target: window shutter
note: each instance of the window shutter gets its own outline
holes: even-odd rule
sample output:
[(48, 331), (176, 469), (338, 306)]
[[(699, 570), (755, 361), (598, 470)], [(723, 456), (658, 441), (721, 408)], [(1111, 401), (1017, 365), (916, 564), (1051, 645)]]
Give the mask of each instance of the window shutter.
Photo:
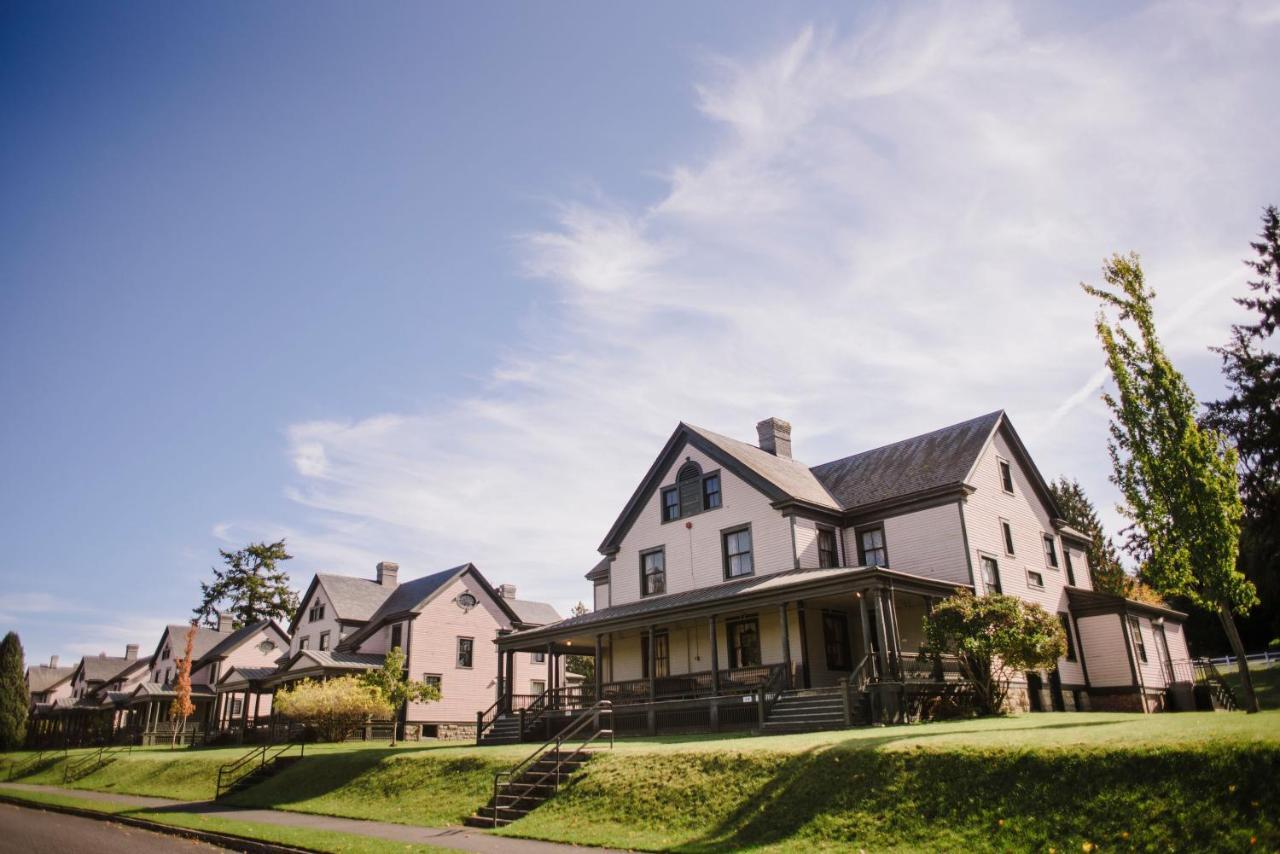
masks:
[(697, 463), (690, 461), (680, 469), (678, 476), (681, 516), (693, 515), (702, 511), (702, 497), (701, 468)]

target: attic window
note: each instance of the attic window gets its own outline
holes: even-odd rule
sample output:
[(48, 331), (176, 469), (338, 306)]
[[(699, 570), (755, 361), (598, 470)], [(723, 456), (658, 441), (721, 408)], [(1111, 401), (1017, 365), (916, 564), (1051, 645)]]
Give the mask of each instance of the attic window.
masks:
[(688, 460), (678, 471), (675, 484), (662, 489), (660, 505), (662, 522), (669, 522), (722, 506), (721, 482), (719, 472), (703, 473), (701, 466), (696, 461)]
[(1010, 463), (1002, 459), (998, 459), (998, 463), (1002, 487), (1004, 491), (1011, 494), (1015, 492)]

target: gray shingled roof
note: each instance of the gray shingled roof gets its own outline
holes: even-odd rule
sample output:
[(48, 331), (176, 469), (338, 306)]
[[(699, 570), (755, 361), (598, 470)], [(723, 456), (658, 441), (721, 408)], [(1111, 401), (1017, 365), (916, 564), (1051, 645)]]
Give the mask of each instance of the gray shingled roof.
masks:
[(34, 665), (28, 668), (27, 677), (29, 689), (32, 693), (39, 693), (49, 690), (63, 681), (71, 677), (75, 669), (74, 666), (60, 667), (51, 667), (47, 665)]
[[(272, 625), (270, 620), (261, 620), (243, 627), (227, 635), (220, 635), (221, 639), (217, 644), (202, 655), (193, 657), (195, 662), (203, 666), (202, 662), (207, 659), (212, 659), (229, 654), (233, 650), (260, 631)], [(198, 669), (193, 663), (193, 670)]]
[(130, 659), (122, 657), (102, 656), (86, 656), (80, 661), (84, 671), (84, 677), (87, 682), (110, 682), (127, 670), (140, 663), (145, 664), (150, 663), (150, 658), (138, 658)]
[[(213, 628), (206, 626), (197, 626), (195, 635), (193, 639), (193, 661), (197, 661), (226, 638), (232, 633), (222, 633)], [(189, 623), (182, 624), (170, 624), (165, 628), (168, 634), (171, 651), (171, 659), (181, 659), (184, 654), (186, 633), (190, 627)], [(158, 647), (157, 653), (161, 652)]]
[(647, 597), (638, 601), (610, 607), (562, 620), (553, 626), (556, 630), (586, 627), (602, 622), (677, 609), (729, 599), (744, 595), (784, 588), (817, 580), (827, 580), (853, 576), (860, 573), (873, 573), (878, 570), (863, 567), (832, 568), (788, 570), (662, 596)]
[(824, 485), (804, 463), (791, 459), (774, 455), (755, 446), (690, 424), (684, 424), (688, 429), (732, 456), (756, 474), (773, 484), (789, 496), (815, 505), (839, 510), (839, 505)]
[(381, 666), (385, 660), (386, 655), (342, 652), (331, 650), (324, 651), (309, 649), (298, 652), (298, 658), (306, 657), (311, 659), (323, 668), (358, 669), (364, 669)]
[(554, 607), (547, 603), (524, 600), (503, 599), (507, 605), (516, 612), (521, 622), (533, 626), (545, 625), (559, 621), (560, 616)]
[(373, 580), (338, 574), (321, 573), (316, 575), (334, 609), (336, 619), (351, 621), (368, 621), (396, 588), (381, 585)]
[(594, 581), (598, 579), (609, 579), (609, 574), (611, 561), (611, 557), (606, 556), (599, 561), (585, 576), (586, 579)]
[(219, 680), (220, 684), (226, 683), (233, 673), (242, 678), (235, 681), (257, 681), (266, 678), (277, 673), (277, 668), (271, 667), (233, 667), (230, 671)]
[(963, 483), (1004, 412), (996, 411), (967, 421), (814, 467), (811, 471), (845, 510)]
[(419, 610), (429, 597), (469, 566), (466, 564), (405, 582), (396, 587), (369, 619), (369, 624), (375, 624), (385, 616), (407, 612), (414, 612)]

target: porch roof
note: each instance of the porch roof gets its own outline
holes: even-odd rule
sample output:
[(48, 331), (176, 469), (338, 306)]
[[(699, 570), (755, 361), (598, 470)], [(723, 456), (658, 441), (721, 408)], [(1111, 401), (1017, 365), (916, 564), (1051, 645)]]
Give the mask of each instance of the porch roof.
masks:
[(891, 584), (905, 591), (945, 595), (968, 585), (895, 571), (880, 567), (835, 567), (798, 569), (745, 578), (708, 587), (648, 598), (568, 618), (556, 623), (499, 637), (497, 643), (501, 649), (522, 649), (525, 645), (589, 633), (647, 625), (659, 619), (682, 619), (774, 601), (787, 601), (803, 594), (811, 595), (868, 588)]
[(1170, 618), (1177, 622), (1185, 621), (1188, 614), (1165, 606), (1126, 598), (1118, 595), (1068, 586), (1066, 590), (1072, 611), (1078, 616), (1113, 613), (1117, 614), (1130, 612), (1143, 614), (1148, 616)]

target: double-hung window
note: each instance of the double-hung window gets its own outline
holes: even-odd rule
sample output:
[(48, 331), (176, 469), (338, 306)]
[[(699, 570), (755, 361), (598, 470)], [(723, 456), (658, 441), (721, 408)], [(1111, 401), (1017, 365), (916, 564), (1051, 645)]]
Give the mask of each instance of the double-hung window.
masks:
[(323, 651), (329, 649), (330, 633), (328, 630), (320, 634), (319, 637), (318, 649)]
[(471, 668), (473, 664), (474, 639), (470, 637), (457, 637), (457, 666), (461, 668)]
[(1052, 568), (1059, 568), (1059, 563), (1055, 538), (1050, 534), (1043, 535), (1044, 548), (1047, 565)]
[(722, 536), (724, 559), (724, 570), (726, 578), (734, 578), (752, 575), (754, 571), (752, 553), (752, 543), (750, 527), (746, 527), (724, 532)]
[(861, 565), (866, 566), (887, 566), (887, 551), (883, 526), (861, 530), (858, 534), (859, 548), (861, 555)]
[(762, 661), (760, 647), (758, 620), (753, 617), (726, 622), (726, 632), (729, 649), (729, 663), (731, 668), (760, 666)]
[(838, 566), (838, 556), (835, 530), (827, 528), (817, 528), (817, 539), (819, 568), (829, 568)]
[(1061, 623), (1066, 640), (1066, 649), (1065, 660), (1069, 662), (1073, 662), (1077, 660), (1074, 640), (1071, 627), (1071, 621), (1069, 615), (1064, 612), (1059, 612), (1058, 617)]
[(307, 636), (303, 636), (299, 641), (299, 650), (305, 650), (309, 648), (310, 642), (310, 638)]
[(721, 503), (720, 478), (718, 474), (710, 474), (703, 478), (703, 509), (708, 510), (720, 507)]
[(678, 488), (673, 486), (667, 488), (662, 491), (662, 509), (664, 521), (674, 521), (680, 517), (680, 509), (679, 492)]
[(1137, 617), (1129, 616), (1128, 623), (1133, 645), (1136, 653), (1139, 659), (1143, 664), (1148, 662), (1147, 651), (1141, 630), (1140, 623)]
[(980, 555), (980, 561), (984, 585), (987, 593), (1001, 593), (1002, 589), (1000, 579), (998, 562), (995, 558), (985, 555)]
[(1068, 586), (1076, 586), (1073, 562), (1070, 548), (1064, 544), (1063, 554), (1065, 565)]
[(675, 484), (663, 488), (660, 493), (661, 519), (664, 523), (722, 507), (722, 483), (719, 471), (704, 474), (700, 465), (692, 460), (688, 460), (678, 470)]
[(1001, 519), (1000, 522), (1002, 536), (1006, 554), (1011, 555), (1015, 554), (1014, 540), (1011, 525), (1007, 520)]
[(1014, 493), (1014, 485), (1010, 462), (999, 458), (998, 463), (1002, 488), (1006, 492), (1011, 494)]
[(665, 551), (661, 548), (640, 553), (641, 569), (641, 592), (642, 596), (656, 595), (665, 593)]

